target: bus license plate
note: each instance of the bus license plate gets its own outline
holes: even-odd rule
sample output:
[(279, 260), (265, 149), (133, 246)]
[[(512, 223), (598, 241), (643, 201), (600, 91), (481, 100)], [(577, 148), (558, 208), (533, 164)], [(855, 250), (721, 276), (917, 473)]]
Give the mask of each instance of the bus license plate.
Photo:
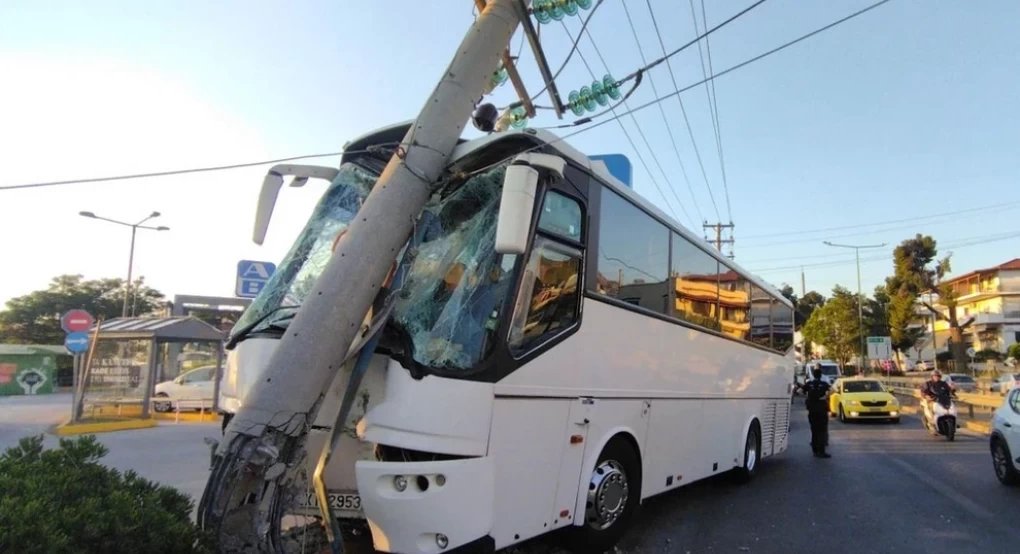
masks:
[[(349, 512), (356, 512), (360, 513), (362, 508), (360, 495), (353, 492), (328, 492), (327, 497), (331, 508), (335, 510)], [(304, 508), (318, 509), (319, 505), (315, 493), (307, 493), (304, 498), (304, 501), (299, 503), (299, 507)]]

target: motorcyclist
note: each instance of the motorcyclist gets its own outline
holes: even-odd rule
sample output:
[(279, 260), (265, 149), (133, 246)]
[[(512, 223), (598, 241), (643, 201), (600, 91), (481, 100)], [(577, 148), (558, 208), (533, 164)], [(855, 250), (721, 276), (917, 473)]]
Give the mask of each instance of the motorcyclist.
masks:
[(933, 434), (937, 434), (937, 428), (934, 424), (933, 409), (933, 403), (941, 399), (945, 399), (951, 397), (954, 393), (955, 389), (955, 385), (943, 381), (941, 371), (936, 369), (931, 372), (930, 380), (925, 383), (921, 388), (922, 403), (925, 416), (928, 421), (932, 423), (931, 427)]

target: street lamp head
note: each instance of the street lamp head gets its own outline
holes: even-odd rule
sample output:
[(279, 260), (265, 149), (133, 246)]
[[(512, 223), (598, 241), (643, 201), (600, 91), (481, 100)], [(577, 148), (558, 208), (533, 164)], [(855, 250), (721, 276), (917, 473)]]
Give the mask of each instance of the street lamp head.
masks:
[(160, 226), (155, 229), (158, 231), (166, 231), (170, 230), (170, 228), (165, 226)]
[(160, 212), (156, 211), (153, 211), (149, 217), (152, 218), (158, 217), (161, 215)]
[(80, 211), (79, 214), (81, 216), (91, 218), (96, 218), (96, 216), (93, 212), (89, 211)]

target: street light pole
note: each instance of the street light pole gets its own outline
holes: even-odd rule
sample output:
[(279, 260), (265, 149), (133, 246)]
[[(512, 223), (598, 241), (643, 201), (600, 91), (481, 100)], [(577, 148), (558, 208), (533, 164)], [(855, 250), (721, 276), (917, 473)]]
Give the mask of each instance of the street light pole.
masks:
[[(861, 287), (860, 264), (860, 257), (859, 255), (860, 249), (875, 248), (880, 248), (886, 246), (886, 242), (879, 245), (849, 245), (835, 244), (824, 240), (824, 244), (834, 247), (847, 248), (855, 249), (855, 254), (857, 277), (858, 312), (859, 322), (858, 331), (860, 335), (860, 365), (863, 366), (866, 355), (865, 337), (863, 321), (863, 299)], [(858, 367), (858, 373), (864, 374), (864, 367)]]
[(131, 294), (131, 286), (133, 270), (133, 259), (136, 240), (136, 233), (139, 228), (158, 231), (166, 231), (170, 228), (163, 226), (154, 227), (142, 225), (147, 221), (160, 216), (160, 212), (154, 211), (148, 216), (137, 223), (133, 224), (95, 215), (92, 211), (80, 211), (79, 215), (93, 219), (101, 220), (120, 225), (126, 226), (131, 228), (131, 239), (129, 255), (129, 264), (122, 308), (122, 317), (128, 317), (128, 311), (129, 301)]

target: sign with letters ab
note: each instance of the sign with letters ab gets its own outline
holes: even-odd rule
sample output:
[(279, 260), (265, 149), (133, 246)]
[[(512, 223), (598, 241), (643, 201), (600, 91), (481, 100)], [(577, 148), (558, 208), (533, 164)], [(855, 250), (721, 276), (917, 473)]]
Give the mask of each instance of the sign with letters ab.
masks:
[(235, 296), (245, 298), (255, 298), (275, 271), (275, 265), (269, 262), (245, 260), (238, 261), (235, 290)]

